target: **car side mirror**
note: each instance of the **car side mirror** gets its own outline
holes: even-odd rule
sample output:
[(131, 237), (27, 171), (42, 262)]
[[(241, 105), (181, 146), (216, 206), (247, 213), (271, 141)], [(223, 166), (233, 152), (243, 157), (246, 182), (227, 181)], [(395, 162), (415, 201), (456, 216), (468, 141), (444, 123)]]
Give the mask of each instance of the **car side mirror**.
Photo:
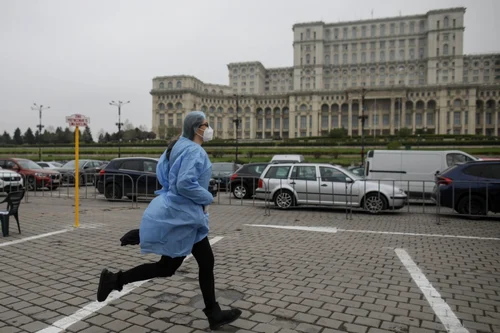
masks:
[(346, 183), (353, 183), (353, 181), (350, 177), (346, 177), (345, 180)]

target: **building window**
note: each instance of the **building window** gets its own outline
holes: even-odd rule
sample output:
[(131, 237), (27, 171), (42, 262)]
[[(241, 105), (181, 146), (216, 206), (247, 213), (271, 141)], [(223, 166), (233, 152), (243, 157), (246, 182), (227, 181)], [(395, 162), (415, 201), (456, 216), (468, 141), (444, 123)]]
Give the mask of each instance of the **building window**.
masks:
[(334, 56), (334, 64), (337, 65), (339, 64), (339, 56), (340, 55), (336, 54)]
[(370, 60), (371, 62), (375, 62), (376, 60), (376, 56), (375, 52), (371, 52), (370, 55)]
[(330, 64), (330, 57), (331, 56), (327, 55), (325, 57), (325, 64), (328, 65)]
[(334, 31), (334, 39), (337, 40), (338, 40), (338, 37), (339, 33), (338, 28), (335, 28)]
[(390, 50), (390, 61), (395, 61), (395, 52), (394, 50)]
[(420, 113), (416, 113), (416, 126), (422, 126), (422, 114)]
[(454, 112), (454, 126), (459, 126), (461, 125), (460, 112)]
[(449, 19), (450, 18), (446, 17), (444, 19), (444, 28), (448, 28), (449, 26)]
[(376, 27), (375, 25), (371, 25), (371, 33), (370, 31), (371, 37), (375, 37), (376, 35)]
[(413, 48), (409, 50), (410, 59), (413, 60), (415, 59), (415, 51)]
[(410, 22), (410, 33), (414, 33), (415, 31), (415, 24), (414, 22)]
[(402, 22), (400, 24), (399, 31), (400, 29), (400, 34), (404, 34), (405, 32), (405, 24), (406, 23)]
[(310, 54), (306, 54), (306, 64), (310, 64)]
[(447, 56), (449, 52), (449, 48), (448, 44), (444, 44), (443, 47), (443, 55), (446, 56)]
[(164, 84), (162, 81), (159, 85), (160, 90), (161, 89), (164, 89)]
[(425, 21), (421, 20), (423, 21), (420, 21), (420, 32), (424, 32), (425, 30)]
[(385, 24), (381, 24), (380, 27), (380, 36), (385, 36)]
[(385, 51), (381, 51), (380, 54), (380, 61), (385, 61), (386, 60), (385, 57)]
[(330, 38), (330, 31), (328, 28), (325, 32), (325, 37), (328, 41)]
[(357, 53), (353, 53), (352, 56), (352, 63), (355, 64), (357, 63)]
[(364, 39), (367, 35), (366, 30), (366, 26), (362, 26), (361, 30), (362, 32), (362, 36)]
[(306, 31), (306, 39), (309, 40), (310, 38), (310, 31), (308, 28)]
[(345, 52), (343, 55), (343, 64), (347, 64), (347, 59), (348, 61), (347, 55)]
[(395, 23), (391, 23), (390, 26), (390, 34), (393, 35), (395, 34)]
[(434, 113), (432, 112), (427, 112), (427, 126), (433, 126), (434, 124)]
[(367, 53), (363, 52), (361, 54), (361, 61), (362, 63), (366, 63), (366, 54)]
[(173, 87), (173, 86), (172, 82), (168, 82), (167, 88), (170, 89), (174, 88)]
[(348, 28), (343, 28), (343, 39), (347, 39), (348, 33)]
[(357, 38), (357, 29), (358, 28), (354, 27), (352, 29), (352, 38)]

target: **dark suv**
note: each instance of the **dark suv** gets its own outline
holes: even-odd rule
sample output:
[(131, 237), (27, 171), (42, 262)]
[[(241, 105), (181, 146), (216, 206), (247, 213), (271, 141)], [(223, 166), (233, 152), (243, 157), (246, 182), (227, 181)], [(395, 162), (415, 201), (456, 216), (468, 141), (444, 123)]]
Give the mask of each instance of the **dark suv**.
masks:
[(238, 169), (235, 173), (231, 175), (230, 180), (230, 187), (233, 194), (235, 198), (239, 199), (244, 198), (248, 198), (254, 196), (255, 190), (258, 186), (259, 178), (262, 173), (269, 163), (250, 163), (244, 165)]
[[(158, 159), (145, 157), (129, 157), (127, 158), (116, 158), (109, 162), (104, 168), (100, 170), (96, 183), (96, 187), (100, 193), (105, 195), (108, 200), (118, 200), (125, 196), (129, 199), (135, 200), (139, 197), (154, 197), (156, 191), (163, 187), (157, 180), (156, 171)], [(211, 179), (209, 189), (213, 196), (216, 196), (217, 190), (214, 180)]]
[(451, 208), (460, 214), (471, 216), (478, 216), (485, 215), (489, 212), (500, 213), (500, 179), (500, 161), (472, 161), (467, 163), (455, 165), (447, 169), (437, 176), (437, 184), (434, 190), (432, 197), (434, 201), (439, 202), (441, 207), (446, 207)]

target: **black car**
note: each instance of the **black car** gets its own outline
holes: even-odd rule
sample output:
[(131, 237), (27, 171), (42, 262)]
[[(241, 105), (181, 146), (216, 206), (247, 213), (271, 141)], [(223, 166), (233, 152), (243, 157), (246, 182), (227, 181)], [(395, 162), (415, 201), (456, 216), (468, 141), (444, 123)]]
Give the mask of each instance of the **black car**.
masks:
[[(156, 191), (163, 187), (158, 181), (156, 174), (156, 170), (158, 159), (145, 157), (128, 157), (126, 158), (116, 158), (109, 162), (100, 172), (96, 182), (96, 187), (100, 193), (105, 195), (108, 200), (115, 200), (122, 199), (124, 196), (131, 200), (135, 200), (139, 197), (154, 197)], [(211, 179), (209, 189), (213, 196), (217, 196), (217, 188), (215, 184), (215, 180)]]
[(214, 178), (218, 185), (220, 189), (225, 189), (225, 190), (229, 189), (230, 183), (230, 178), (233, 173), (238, 169), (237, 164), (229, 162), (218, 162), (212, 164), (212, 178)]
[(447, 169), (437, 176), (437, 183), (431, 198), (443, 207), (451, 208), (460, 214), (470, 216), (476, 216), (487, 215), (488, 212), (500, 213), (500, 161), (473, 161), (462, 164), (457, 164)]
[(239, 199), (244, 198), (248, 198), (254, 196), (255, 190), (258, 186), (259, 178), (262, 173), (269, 163), (249, 163), (239, 168), (235, 173), (231, 175), (230, 180), (230, 187), (233, 194), (235, 198)]
[[(97, 160), (79, 160), (78, 166), (79, 172), (79, 183), (81, 186), (85, 185), (90, 182), (93, 183), (95, 182), (96, 172), (97, 168), (103, 163)], [(60, 172), (62, 177), (62, 182), (68, 184), (75, 184), (76, 165), (76, 161), (72, 160), (64, 164), (63, 167), (52, 169)]]

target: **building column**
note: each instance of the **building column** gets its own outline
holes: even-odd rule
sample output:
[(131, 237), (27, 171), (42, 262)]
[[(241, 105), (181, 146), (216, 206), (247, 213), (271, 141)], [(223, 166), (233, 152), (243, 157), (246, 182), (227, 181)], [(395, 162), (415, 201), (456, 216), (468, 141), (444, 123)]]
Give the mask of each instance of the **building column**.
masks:
[(311, 132), (310, 125), (310, 114), (308, 113), (306, 113), (306, 137), (310, 136), (309, 135), (310, 130)]
[(475, 99), (472, 100), (468, 102), (471, 104), (468, 106), (469, 113), (468, 130), (468, 134), (471, 135), (475, 135), (476, 133), (476, 112), (477, 112), (475, 103)]
[(499, 109), (495, 110), (494, 115), (494, 127), (495, 125), (494, 131), (494, 135), (497, 136), (498, 136), (499, 119), (499, 114), (498, 110)]
[(288, 128), (289, 134), (289, 138), (295, 138), (295, 133), (297, 129), (296, 126), (295, 119), (296, 113), (291, 111), (292, 109), (292, 105), (290, 106), (289, 115), (289, 130)]
[(415, 134), (416, 130), (416, 109), (413, 109), (411, 110), (412, 114), (412, 118), (411, 116), (412, 122), (412, 133)]
[[(391, 105), (390, 106), (390, 135), (394, 135), (395, 131), (395, 126), (394, 122), (395, 114), (395, 100), (396, 99), (392, 98), (390, 100)], [(382, 118), (382, 124), (381, 128), (383, 129), (384, 126), (383, 121), (383, 115), (381, 112)], [(401, 122), (401, 119), (398, 120)]]
[(441, 133), (440, 128), (439, 117), (440, 111), (439, 109), (435, 109), (434, 112), (434, 120), (435, 134), (439, 134)]
[(338, 120), (338, 128), (340, 129), (342, 128), (342, 124), (341, 122), (342, 118), (342, 114), (340, 111), (338, 115), (337, 114)]
[(256, 132), (254, 127), (255, 119), (256, 116), (255, 115), (251, 113), (250, 116), (250, 139), (255, 139), (255, 136)]
[[(228, 139), (229, 133), (229, 125), (228, 120), (230, 120), (226, 117), (223, 117), (222, 121), (223, 129), (222, 127), (223, 135), (223, 139)], [(231, 120), (232, 122), (232, 119)]]
[(374, 129), (373, 114), (373, 110), (369, 109), (367, 115), (366, 113), (364, 114), (368, 116), (368, 120), (367, 124), (370, 129), (369, 134), (369, 135), (373, 135), (374, 133)]
[(318, 116), (317, 112), (313, 111), (312, 114), (312, 127), (311, 131), (313, 136), (317, 136), (321, 135), (319, 134), (320, 130), (319, 129), (320, 125), (318, 121)]
[(482, 133), (484, 137), (486, 134), (486, 113), (487, 113), (485, 108), (483, 108), (483, 124)]
[(331, 125), (332, 119), (332, 111), (329, 111), (328, 118), (328, 132), (330, 132), (332, 128), (332, 123)]
[(406, 111), (407, 113), (406, 106), (406, 102), (403, 102), (403, 100), (401, 97), (400, 102), (400, 110), (396, 110), (399, 112), (400, 112), (399, 120), (401, 125), (400, 125), (399, 129), (408, 127), (408, 125), (406, 123)]
[(427, 109), (424, 108), (423, 113), (422, 122), (423, 120), (422, 126), (423, 128), (427, 128)]
[(463, 135), (465, 134), (465, 111), (463, 110), (461, 110), (461, 115), (460, 113), (461, 118), (460, 120), (461, 124), (461, 128), (460, 132), (462, 136)]
[(348, 136), (352, 136), (352, 100), (349, 100), (348, 103)]

